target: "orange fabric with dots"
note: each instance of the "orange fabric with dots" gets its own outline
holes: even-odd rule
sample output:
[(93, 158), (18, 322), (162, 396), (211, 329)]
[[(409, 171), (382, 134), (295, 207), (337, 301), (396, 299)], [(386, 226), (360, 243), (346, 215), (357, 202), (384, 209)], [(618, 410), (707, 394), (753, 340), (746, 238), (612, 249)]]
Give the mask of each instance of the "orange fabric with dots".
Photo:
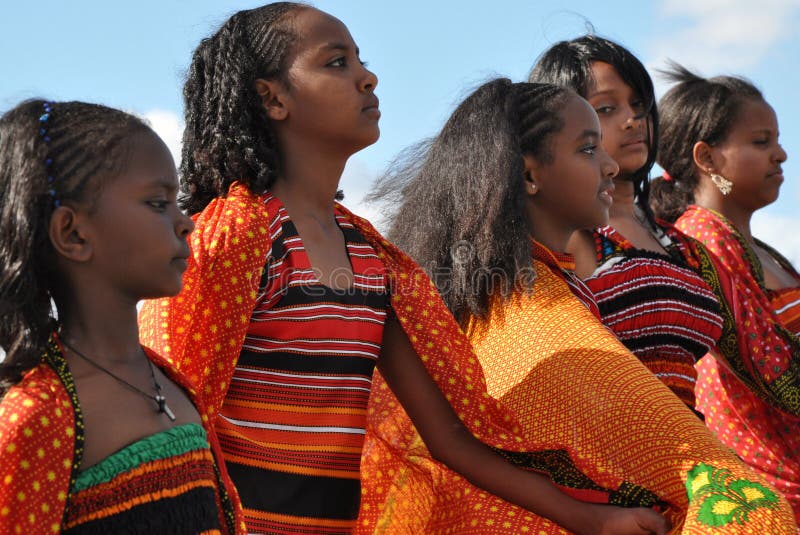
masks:
[(25, 375), (21, 382), (10, 389), (0, 403), (0, 502), (0, 533), (7, 534), (59, 533), (69, 490), (75, 447), (75, 416), (69, 396), (56, 373), (45, 363)]
[[(205, 399), (209, 418), (217, 416), (243, 343), (269, 243), (263, 197), (249, 193), (244, 186), (234, 183), (225, 199), (215, 199), (196, 219), (196, 230), (191, 239), (193, 253), (184, 281), (184, 291), (175, 298), (146, 302), (140, 316), (140, 335), (144, 343), (158, 351), (189, 376)], [(369, 411), (367, 442), (362, 459), (363, 496), (359, 532), (410, 533), (456, 532), (461, 533), (516, 533), (513, 517), (534, 517), (505, 502), (482, 492), (431, 459), (404, 413), (376, 373)], [(469, 429), (486, 444), (511, 452), (537, 451), (541, 446), (561, 446), (543, 441), (534, 433), (528, 434), (507, 407), (487, 393), (482, 367), (466, 339), (428, 278), (416, 264), (380, 236), (365, 220), (351, 215), (352, 222), (384, 261), (392, 286), (392, 307), (423, 363)], [(588, 460), (573, 457), (578, 467), (592, 472), (595, 482), (608, 489), (617, 489), (625, 475), (592, 467)], [(785, 516), (785, 508), (767, 513), (759, 511), (749, 516), (763, 533), (764, 520)], [(741, 470), (724, 450), (713, 444), (706, 459), (720, 459)], [(479, 518), (481, 524), (470, 530), (463, 523)], [(674, 505), (678, 519), (682, 508), (679, 498)], [(680, 474), (672, 474), (672, 480), (680, 479)], [(549, 532), (560, 532), (550, 524)], [(727, 533), (749, 533), (730, 529)], [(687, 421), (695, 418), (686, 412)]]

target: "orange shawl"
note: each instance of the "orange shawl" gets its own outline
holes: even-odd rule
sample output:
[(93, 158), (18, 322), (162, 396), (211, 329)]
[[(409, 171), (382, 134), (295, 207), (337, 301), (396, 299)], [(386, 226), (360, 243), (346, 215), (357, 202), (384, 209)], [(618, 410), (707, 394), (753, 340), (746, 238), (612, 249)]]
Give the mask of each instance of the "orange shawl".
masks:
[[(196, 219), (196, 230), (191, 239), (193, 253), (184, 281), (184, 291), (175, 298), (146, 302), (140, 317), (141, 339), (186, 372), (206, 399), (210, 419), (219, 412), (245, 336), (265, 260), (270, 251), (263, 198), (234, 183), (226, 198), (215, 199)], [(481, 364), (427, 276), (413, 261), (381, 237), (365, 220), (351, 215), (351, 221), (374, 248), (386, 266), (391, 285), (393, 310), (423, 363), (473, 435), (525, 468), (547, 471), (550, 464), (541, 460), (541, 450), (559, 450), (558, 464), (574, 470), (566, 478), (550, 473), (555, 482), (573, 495), (598, 502), (647, 503), (679, 494), (675, 504), (677, 519), (685, 510), (686, 494), (654, 488), (655, 495), (624, 480), (625, 475), (593, 466), (594, 459), (580, 457), (571, 449), (527, 434), (508, 407), (488, 394)], [(505, 502), (481, 492), (430, 458), (409, 420), (377, 373), (369, 408), (367, 441), (362, 459), (363, 500), (358, 530), (366, 532), (383, 529), (387, 532), (433, 533), (438, 528), (465, 533), (462, 523), (473, 526), (475, 532), (514, 532), (510, 518), (524, 520), (533, 516)], [(711, 456), (688, 459), (685, 471), (672, 477), (682, 483), (693, 465), (700, 482), (708, 475), (700, 462), (723, 460), (713, 466), (741, 468), (719, 447)], [(765, 507), (752, 507), (747, 524), (783, 514), (782, 504), (770, 497)], [(698, 485), (694, 495), (698, 504), (707, 496), (706, 486)]]
[[(10, 389), (0, 401), (0, 500), (0, 534), (20, 533), (60, 533), (69, 491), (75, 481), (81, 464), (84, 438), (83, 425), (75, 386), (63, 355), (62, 349), (54, 336), (50, 342), (40, 365), (25, 374), (21, 381)], [(202, 422), (217, 465), (223, 511), (222, 526), (229, 526), (225, 533), (246, 533), (242, 511), (237, 494), (227, 473), (215, 431), (205, 417)], [(185, 390), (202, 414), (202, 404), (189, 384), (182, 376), (151, 351), (147, 351), (148, 357)]]

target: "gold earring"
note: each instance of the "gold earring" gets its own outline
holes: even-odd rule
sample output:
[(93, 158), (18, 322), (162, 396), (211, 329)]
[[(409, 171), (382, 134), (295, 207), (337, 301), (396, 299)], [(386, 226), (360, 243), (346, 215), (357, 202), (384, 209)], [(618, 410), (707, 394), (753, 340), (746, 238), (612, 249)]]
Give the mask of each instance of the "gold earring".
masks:
[(732, 182), (721, 175), (714, 173), (710, 173), (710, 177), (712, 181), (715, 185), (720, 191), (724, 195), (728, 195), (731, 191), (733, 186)]

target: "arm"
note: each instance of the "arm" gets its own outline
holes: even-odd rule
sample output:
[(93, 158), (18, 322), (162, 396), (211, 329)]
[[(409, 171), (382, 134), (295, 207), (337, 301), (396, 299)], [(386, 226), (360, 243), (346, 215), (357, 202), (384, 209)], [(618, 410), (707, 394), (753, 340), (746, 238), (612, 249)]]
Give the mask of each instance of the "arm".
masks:
[(598, 267), (596, 257), (595, 244), (591, 232), (583, 230), (580, 230), (573, 233), (567, 245), (567, 252), (574, 256), (576, 265), (575, 273), (580, 279), (584, 280), (593, 274)]
[(396, 320), (392, 319), (386, 323), (382, 352), (379, 362), (380, 371), (412, 420), (433, 457), (464, 477), (471, 483), (499, 497), (551, 520), (576, 533), (640, 534), (651, 533), (665, 534), (668, 526), (665, 519), (653, 511), (646, 509), (626, 509), (580, 502), (560, 492), (545, 476), (520, 469), (512, 465), (474, 437), (463, 425), (428, 373), (414, 351), (406, 335)]

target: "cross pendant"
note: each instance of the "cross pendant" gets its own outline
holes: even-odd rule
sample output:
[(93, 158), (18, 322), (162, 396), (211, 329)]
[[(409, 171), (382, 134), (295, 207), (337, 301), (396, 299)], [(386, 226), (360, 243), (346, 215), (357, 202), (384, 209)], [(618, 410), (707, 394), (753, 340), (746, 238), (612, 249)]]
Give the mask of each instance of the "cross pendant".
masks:
[(165, 397), (161, 395), (158, 395), (154, 398), (158, 405), (158, 412), (166, 415), (173, 423), (176, 419), (175, 415), (166, 403)]

